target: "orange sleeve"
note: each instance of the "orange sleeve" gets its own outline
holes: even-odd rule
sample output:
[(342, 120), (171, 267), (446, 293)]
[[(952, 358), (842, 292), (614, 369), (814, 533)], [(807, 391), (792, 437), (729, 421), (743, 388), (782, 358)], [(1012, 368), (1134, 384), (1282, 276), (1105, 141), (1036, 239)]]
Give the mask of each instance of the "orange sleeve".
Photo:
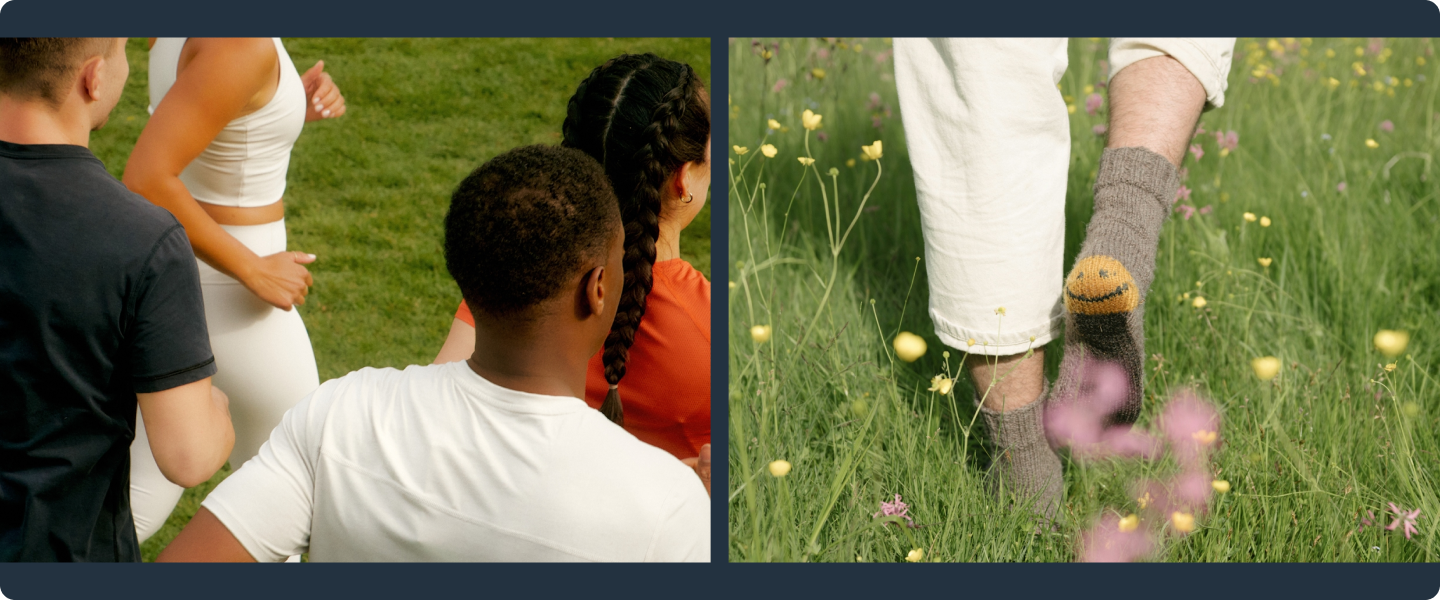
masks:
[(475, 326), (474, 319), (466, 302), (462, 300), (456, 313), (455, 318), (473, 327)]

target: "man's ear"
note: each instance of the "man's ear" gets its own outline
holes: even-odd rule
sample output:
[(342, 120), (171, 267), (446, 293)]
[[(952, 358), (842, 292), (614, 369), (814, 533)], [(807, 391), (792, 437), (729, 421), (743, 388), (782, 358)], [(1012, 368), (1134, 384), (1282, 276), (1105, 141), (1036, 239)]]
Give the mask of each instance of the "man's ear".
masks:
[(104, 75), (105, 58), (103, 54), (94, 56), (85, 61), (80, 68), (78, 84), (83, 95), (88, 102), (98, 101), (101, 97), (102, 91), (102, 86), (117, 85), (116, 82), (106, 81)]
[(590, 311), (585, 317), (603, 314), (606, 302), (611, 300), (606, 295), (604, 286), (606, 273), (605, 266), (598, 266), (586, 273), (583, 281), (584, 288), (582, 305)]

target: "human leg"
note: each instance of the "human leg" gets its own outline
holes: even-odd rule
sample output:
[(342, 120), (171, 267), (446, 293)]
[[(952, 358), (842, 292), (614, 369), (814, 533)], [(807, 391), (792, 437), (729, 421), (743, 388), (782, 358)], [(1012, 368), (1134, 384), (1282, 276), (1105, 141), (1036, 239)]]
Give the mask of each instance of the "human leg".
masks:
[(1043, 346), (1057, 335), (1063, 319), (1060, 296), (1064, 235), (1064, 204), (1069, 156), (1069, 123), (1064, 101), (1055, 86), (1067, 66), (1066, 40), (937, 40), (895, 39), (896, 79), (925, 238), (931, 316), (941, 342), (970, 353), (967, 363), (998, 458), (993, 472), (1000, 487), (1035, 499), (1034, 510), (1050, 518), (1057, 513), (1062, 489), (1060, 462), (1045, 440), (1041, 417), (1044, 406)]
[(1130, 380), (1129, 393), (1123, 406), (1110, 418), (1112, 422), (1131, 423), (1137, 419), (1143, 402), (1143, 303), (1152, 280), (1158, 237), (1179, 186), (1178, 169), (1204, 106), (1221, 104), (1232, 40), (1115, 39), (1111, 47), (1112, 61), (1119, 61), (1112, 72), (1110, 126), (1095, 185), (1094, 211), (1079, 255), (1065, 282), (1066, 332), (1065, 353), (1054, 395), (1058, 402), (1078, 398), (1084, 385), (1086, 357), (1121, 364)]

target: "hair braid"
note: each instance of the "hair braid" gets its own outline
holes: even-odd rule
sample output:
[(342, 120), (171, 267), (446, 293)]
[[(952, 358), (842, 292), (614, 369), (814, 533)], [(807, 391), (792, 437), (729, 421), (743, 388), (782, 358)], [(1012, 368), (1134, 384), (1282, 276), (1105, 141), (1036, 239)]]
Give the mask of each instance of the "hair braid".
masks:
[(646, 142), (635, 154), (633, 164), (639, 166), (642, 172), (635, 185), (634, 200), (622, 212), (625, 229), (624, 266), (625, 272), (624, 285), (614, 323), (603, 347), (604, 374), (611, 387), (600, 410), (612, 421), (623, 426), (624, 419), (618, 384), (625, 375), (629, 352), (646, 309), (648, 295), (653, 285), (653, 274), (664, 186), (676, 166), (670, 141), (680, 127), (680, 117), (684, 114), (697, 82), (691, 67), (684, 65), (678, 82), (653, 109), (651, 121), (641, 136)]

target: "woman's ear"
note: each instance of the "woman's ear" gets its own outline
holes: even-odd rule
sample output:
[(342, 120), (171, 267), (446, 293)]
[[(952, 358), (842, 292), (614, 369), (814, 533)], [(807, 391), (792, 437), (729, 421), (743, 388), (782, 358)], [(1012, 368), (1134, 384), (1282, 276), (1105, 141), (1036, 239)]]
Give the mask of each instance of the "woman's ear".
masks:
[(587, 317), (594, 315), (603, 315), (606, 302), (612, 300), (606, 296), (605, 287), (606, 270), (604, 266), (597, 266), (586, 273), (584, 280), (583, 302), (588, 311)]
[(691, 193), (688, 174), (695, 165), (694, 161), (684, 163), (674, 172), (667, 183), (667, 191), (669, 196), (683, 200)]

